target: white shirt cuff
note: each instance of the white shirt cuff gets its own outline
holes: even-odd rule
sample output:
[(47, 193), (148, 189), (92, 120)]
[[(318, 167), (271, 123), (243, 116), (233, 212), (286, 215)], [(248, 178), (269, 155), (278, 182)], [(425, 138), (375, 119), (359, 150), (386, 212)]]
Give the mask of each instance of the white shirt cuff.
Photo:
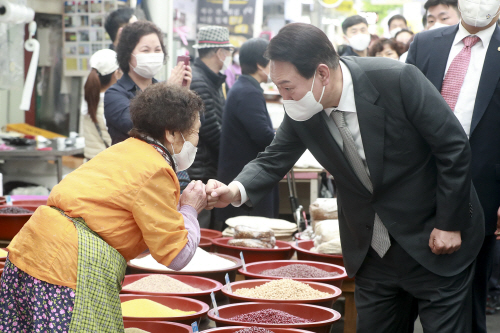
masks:
[(234, 181), (230, 183), (233, 184), (235, 184), (239, 189), (241, 197), (241, 201), (235, 201), (231, 203), (234, 207), (239, 207), (243, 205), (244, 203), (248, 201), (248, 199), (245, 188), (244, 187), (239, 181)]

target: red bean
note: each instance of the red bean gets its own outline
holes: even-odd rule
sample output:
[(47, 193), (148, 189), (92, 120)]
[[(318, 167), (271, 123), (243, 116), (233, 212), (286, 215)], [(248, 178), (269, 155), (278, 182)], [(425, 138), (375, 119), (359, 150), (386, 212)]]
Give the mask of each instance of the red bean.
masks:
[(271, 269), (265, 270), (258, 274), (269, 276), (289, 278), (318, 278), (331, 277), (340, 274), (336, 272), (329, 272), (312, 266), (301, 264), (293, 264), (291, 265), (283, 266), (275, 269)]
[(244, 322), (258, 323), (269, 324), (281, 324), (304, 323), (312, 323), (313, 321), (292, 315), (286, 312), (278, 310), (272, 309), (265, 309), (257, 311), (239, 315), (228, 319), (230, 320)]
[(235, 333), (275, 333), (272, 331), (268, 330), (264, 328), (261, 328), (253, 326), (234, 332)]
[(33, 214), (33, 211), (20, 207), (14, 206), (10, 206), (12, 207), (8, 207), (0, 209), (0, 214)]

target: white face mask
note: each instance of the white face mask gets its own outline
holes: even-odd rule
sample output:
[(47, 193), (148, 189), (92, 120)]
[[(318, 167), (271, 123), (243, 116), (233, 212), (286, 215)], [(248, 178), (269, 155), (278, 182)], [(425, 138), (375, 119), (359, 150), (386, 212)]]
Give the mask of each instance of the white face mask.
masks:
[(428, 29), (428, 30), (432, 30), (444, 27), (449, 27), (450, 25), (445, 24), (438, 22), (436, 22), (433, 26)]
[(369, 45), (371, 40), (371, 36), (368, 34), (357, 34), (348, 39), (350, 45), (354, 50), (359, 51), (363, 51), (367, 49)]
[(184, 141), (183, 147), (182, 147), (180, 153), (176, 154), (173, 146), (171, 143), (173, 154), (173, 158), (177, 166), (177, 171), (182, 171), (187, 169), (191, 166), (195, 159), (197, 151), (197, 148), (190, 142), (185, 140), (181, 132), (181, 135)]
[(402, 28), (398, 27), (399, 28), (395, 28), (389, 31), (391, 38), (394, 38), (398, 32), (402, 30)]
[(466, 23), (471, 26), (478, 27), (485, 27), (490, 24), (499, 12), (500, 0), (458, 0), (458, 8), (461, 13), (461, 19)]
[(323, 88), (321, 96), (319, 101), (316, 101), (312, 91), (313, 90), (316, 73), (315, 72), (311, 89), (312, 90), (308, 91), (304, 97), (298, 101), (292, 100), (283, 100), (284, 107), (285, 111), (290, 118), (296, 121), (305, 121), (309, 119), (319, 112), (323, 110), (322, 104), (320, 103), (325, 90), (325, 85)]
[(161, 69), (163, 67), (164, 55), (163, 53), (145, 53), (147, 54), (140, 53), (142, 54), (132, 55), (136, 57), (137, 64), (136, 68), (131, 66), (136, 73), (142, 77), (150, 79), (154, 77)]
[(235, 64), (240, 65), (239, 58), (239, 54), (237, 54), (233, 56), (233, 61)]
[(267, 77), (267, 82), (265, 83), (272, 83), (272, 81), (270, 75), (271, 74), (266, 73), (263, 69), (259, 68)]
[(220, 72), (223, 73), (224, 73), (227, 68), (232, 64), (232, 60), (230, 56), (226, 56), (225, 60), (223, 61), (219, 58), (223, 63), (223, 66)]

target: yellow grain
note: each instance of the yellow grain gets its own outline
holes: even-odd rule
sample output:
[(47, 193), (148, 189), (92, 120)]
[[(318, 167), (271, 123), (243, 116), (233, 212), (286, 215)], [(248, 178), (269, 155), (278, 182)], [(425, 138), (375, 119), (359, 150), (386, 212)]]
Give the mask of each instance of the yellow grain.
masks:
[(6, 257), (8, 253), (8, 252), (1, 249), (0, 250), (0, 257)]
[(196, 313), (196, 311), (184, 311), (170, 308), (166, 306), (148, 299), (136, 299), (121, 303), (122, 311), (122, 315), (126, 317), (176, 317), (190, 315)]

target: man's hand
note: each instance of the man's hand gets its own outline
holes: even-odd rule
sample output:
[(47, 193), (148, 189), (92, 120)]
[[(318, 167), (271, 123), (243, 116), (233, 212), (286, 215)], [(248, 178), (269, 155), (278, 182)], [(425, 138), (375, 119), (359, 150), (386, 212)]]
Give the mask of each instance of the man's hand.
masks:
[(499, 209), (497, 213), (497, 230), (495, 232), (497, 241), (498, 240), (500, 240), (500, 206)]
[(206, 187), (207, 201), (207, 205), (206, 209), (210, 210), (214, 208), (222, 208), (226, 207), (230, 204), (235, 201), (241, 200), (241, 196), (239, 190), (239, 188), (235, 185), (226, 186), (226, 185), (214, 179), (210, 179), (207, 183)]
[(434, 228), (430, 236), (429, 242), (429, 246), (434, 254), (440, 255), (441, 254), (450, 254), (460, 249), (461, 245), (461, 231), (445, 231)]

